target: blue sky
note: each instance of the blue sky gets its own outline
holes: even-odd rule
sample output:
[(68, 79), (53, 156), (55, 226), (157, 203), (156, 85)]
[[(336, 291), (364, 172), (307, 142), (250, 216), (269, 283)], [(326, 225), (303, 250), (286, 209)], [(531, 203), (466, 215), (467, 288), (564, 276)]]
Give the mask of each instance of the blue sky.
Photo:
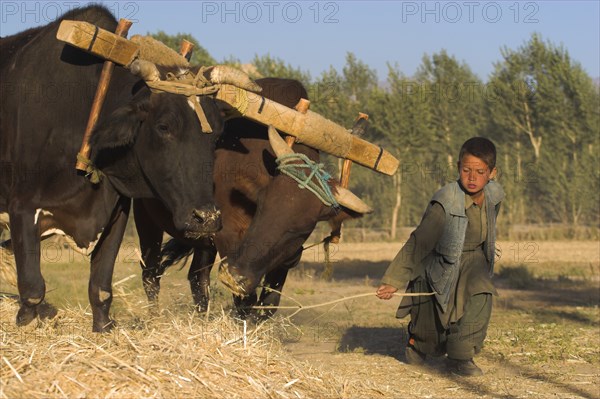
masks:
[[(571, 56), (594, 78), (600, 77), (600, 1), (333, 1), (101, 1), (118, 16), (132, 19), (134, 23), (129, 35), (162, 30), (170, 34), (191, 33), (218, 61), (233, 56), (248, 63), (254, 56), (268, 54), (309, 72), (314, 78), (331, 66), (341, 71), (347, 52), (353, 52), (358, 58), (377, 71), (380, 80), (384, 80), (387, 73), (387, 63), (396, 64), (404, 74), (412, 75), (419, 65), (424, 54), (431, 54), (444, 49), (461, 61), (465, 61), (475, 73), (485, 80), (493, 69), (493, 63), (501, 59), (500, 48), (504, 46), (515, 49), (528, 40), (533, 32), (539, 32), (544, 39), (565, 47)], [(13, 34), (33, 26), (45, 24), (76, 5), (84, 5), (85, 1), (51, 1), (45, 2), (1, 1), (1, 36)]]

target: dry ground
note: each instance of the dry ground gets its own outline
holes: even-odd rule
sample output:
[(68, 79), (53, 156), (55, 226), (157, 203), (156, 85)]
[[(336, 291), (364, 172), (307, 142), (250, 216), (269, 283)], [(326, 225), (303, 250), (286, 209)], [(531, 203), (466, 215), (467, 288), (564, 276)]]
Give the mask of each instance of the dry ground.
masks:
[[(406, 321), (393, 318), (399, 299), (388, 301), (365, 297), (301, 311), (288, 318), (294, 311), (281, 309), (273, 320), (261, 326), (249, 326), (249, 346), (244, 350), (240, 339), (241, 323), (225, 318), (231, 301), (218, 282), (213, 283), (214, 304), (208, 321), (191, 314), (189, 289), (185, 280), (186, 269), (171, 269), (163, 282), (160, 316), (149, 315), (141, 285), (133, 246), (124, 247), (114, 278), (117, 286), (113, 312), (120, 325), (115, 333), (99, 337), (86, 331), (92, 326), (86, 296), (88, 269), (76, 256), (47, 252), (43, 269), (49, 291), (47, 299), (60, 307), (59, 320), (77, 323), (77, 340), (71, 330), (67, 337), (57, 321), (17, 330), (14, 324), (15, 305), (3, 304), (0, 319), (0, 397), (130, 397), (134, 395), (146, 397), (235, 397), (278, 397), (509, 398), (600, 398), (600, 244), (596, 242), (500, 242), (503, 255), (499, 262), (496, 280), (499, 290), (485, 348), (476, 360), (487, 374), (476, 378), (461, 378), (443, 373), (443, 359), (431, 359), (426, 368), (405, 365)], [(351, 244), (334, 247), (331, 256), (334, 267), (333, 282), (321, 282), (323, 253), (321, 248), (307, 251), (300, 266), (292, 272), (285, 287), (282, 305), (312, 305), (374, 291), (387, 265), (402, 245), (398, 243)], [(195, 333), (216, 330), (224, 337), (188, 346)], [(110, 387), (103, 390), (93, 383), (97, 378)], [(223, 334), (223, 319), (230, 328)], [(12, 291), (3, 284), (0, 291)], [(269, 331), (262, 336), (255, 331)]]

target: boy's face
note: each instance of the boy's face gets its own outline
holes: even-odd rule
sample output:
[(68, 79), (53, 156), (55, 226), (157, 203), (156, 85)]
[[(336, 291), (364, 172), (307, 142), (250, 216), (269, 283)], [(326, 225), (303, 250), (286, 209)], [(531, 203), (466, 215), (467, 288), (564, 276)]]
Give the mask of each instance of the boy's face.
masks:
[(461, 184), (466, 191), (471, 195), (475, 195), (482, 191), (489, 180), (495, 177), (496, 173), (496, 169), (495, 167), (491, 170), (483, 160), (477, 157), (467, 153), (461, 159), (458, 164)]

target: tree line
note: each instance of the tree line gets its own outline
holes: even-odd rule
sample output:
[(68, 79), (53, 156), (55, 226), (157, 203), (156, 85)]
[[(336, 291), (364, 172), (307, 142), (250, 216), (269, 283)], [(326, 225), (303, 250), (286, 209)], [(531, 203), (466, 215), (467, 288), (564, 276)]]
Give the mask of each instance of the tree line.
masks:
[[(498, 179), (507, 193), (499, 223), (505, 231), (515, 231), (528, 225), (560, 226), (562, 237), (597, 238), (600, 218), (600, 151), (600, 88), (577, 62), (571, 59), (566, 49), (544, 40), (539, 34), (534, 34), (517, 49), (502, 48), (493, 70), (486, 81), (481, 80), (468, 66), (443, 50), (431, 55), (424, 55), (416, 74), (406, 76), (397, 65), (388, 65), (388, 75), (381, 81), (376, 72), (352, 53), (347, 53), (345, 66), (339, 71), (332, 67), (314, 79), (308, 72), (269, 55), (255, 55), (250, 67), (233, 58), (222, 61), (243, 68), (255, 78), (270, 76), (298, 79), (307, 87), (311, 101), (311, 109), (349, 128), (360, 111), (369, 115), (370, 126), (363, 138), (383, 146), (400, 159), (400, 169), (394, 177), (385, 176), (358, 166), (353, 168), (349, 187), (377, 210), (373, 214), (355, 223), (364, 228), (384, 229), (390, 239), (396, 238), (399, 226), (415, 226), (419, 222), (429, 198), (439, 187), (457, 178), (457, 157), (460, 146), (468, 137), (483, 136), (491, 139), (498, 148)], [(190, 35), (169, 36), (160, 31), (154, 36), (177, 50), (183, 36), (197, 45), (192, 63), (204, 65), (214, 64), (216, 60)], [(331, 169), (339, 164), (336, 158), (325, 156), (323, 160)]]

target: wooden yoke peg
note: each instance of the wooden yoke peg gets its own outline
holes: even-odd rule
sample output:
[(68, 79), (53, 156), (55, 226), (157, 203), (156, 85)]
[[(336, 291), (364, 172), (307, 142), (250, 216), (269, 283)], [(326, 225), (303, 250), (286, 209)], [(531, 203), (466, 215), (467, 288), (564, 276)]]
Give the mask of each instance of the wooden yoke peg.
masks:
[[(76, 163), (76, 169), (84, 172), (88, 172), (90, 151), (89, 141), (93, 130), (98, 120), (109, 86), (115, 63), (108, 60), (104, 62), (97, 88), (90, 112), (84, 135)], [(114, 34), (122, 37), (126, 37), (133, 22), (126, 19), (120, 19)]]
[(185, 39), (183, 39), (180, 45), (180, 49), (179, 53), (185, 58), (186, 58), (188, 62), (190, 61), (193, 51), (194, 45), (193, 43)]
[[(352, 129), (351, 134), (359, 137), (363, 135), (366, 128), (367, 123), (368, 119), (368, 115), (363, 113), (359, 113), (358, 117), (356, 118), (355, 123)], [(342, 168), (340, 174), (340, 184), (343, 188), (347, 188), (349, 184), (350, 173), (353, 162), (349, 159), (345, 159), (343, 163)]]
[[(303, 114), (306, 114), (310, 106), (310, 101), (306, 99), (302, 98), (301, 98), (297, 104), (294, 107), (295, 110)], [(291, 148), (294, 143), (296, 138), (294, 136), (288, 135), (284, 138), (289, 147)]]
[[(366, 129), (368, 121), (368, 115), (360, 112), (356, 119), (353, 127), (351, 131), (352, 135), (359, 137), (363, 135)], [(348, 188), (351, 169), (353, 161), (348, 159), (344, 159), (342, 167), (340, 173), (340, 186), (344, 188)], [(339, 243), (341, 237), (341, 233), (342, 223), (340, 222), (338, 223), (333, 223), (332, 226), (333, 228), (330, 237), (330, 243), (337, 244)]]

